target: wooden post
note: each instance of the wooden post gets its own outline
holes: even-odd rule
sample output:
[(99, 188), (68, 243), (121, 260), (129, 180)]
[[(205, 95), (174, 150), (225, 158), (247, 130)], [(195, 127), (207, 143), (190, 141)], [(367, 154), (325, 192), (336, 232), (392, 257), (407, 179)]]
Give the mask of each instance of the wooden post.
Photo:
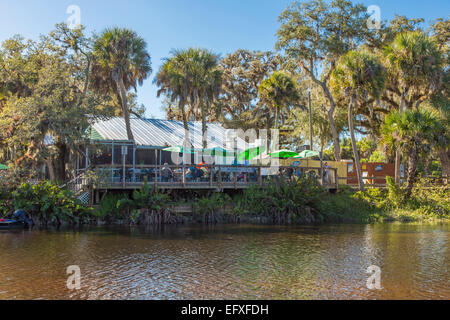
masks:
[(212, 188), (213, 184), (213, 168), (212, 165), (209, 169), (210, 181), (209, 180), (210, 184), (210, 188)]
[(126, 155), (125, 151), (127, 147), (124, 145), (122, 145), (122, 166), (123, 164), (122, 172), (123, 170), (122, 177), (122, 181), (123, 187), (125, 190), (126, 184)]
[(324, 168), (323, 159), (323, 155), (321, 155), (321, 166), (319, 174), (320, 174), (320, 183), (323, 187), (324, 183)]
[(162, 173), (161, 169), (163, 164), (162, 161), (162, 150), (159, 150), (159, 168), (160, 166), (159, 171), (159, 180), (162, 181)]
[(262, 175), (262, 167), (259, 167), (258, 172), (258, 183), (261, 188), (263, 184)]
[(112, 143), (112, 152), (111, 169), (111, 182), (113, 185), (114, 181), (114, 150), (115, 146), (114, 145), (114, 140)]
[(158, 168), (157, 163), (158, 157), (158, 153), (156, 148), (155, 151), (155, 163), (154, 174), (155, 182), (155, 186), (157, 186), (158, 178), (157, 170)]
[(86, 154), (85, 169), (87, 170), (89, 167), (89, 150), (87, 145), (86, 148)]
[(135, 156), (136, 151), (136, 147), (137, 146), (133, 145), (133, 177), (132, 182), (135, 183), (136, 181), (136, 160)]
[(335, 169), (335, 179), (336, 189), (340, 188), (339, 187), (339, 180), (338, 173), (338, 169)]

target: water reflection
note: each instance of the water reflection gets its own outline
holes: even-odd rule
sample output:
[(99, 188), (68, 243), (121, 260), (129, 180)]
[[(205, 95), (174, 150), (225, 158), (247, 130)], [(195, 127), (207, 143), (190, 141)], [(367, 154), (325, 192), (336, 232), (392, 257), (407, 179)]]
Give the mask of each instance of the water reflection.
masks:
[[(384, 224), (380, 225), (349, 225), (310, 227), (220, 226), (213, 227), (199, 226), (169, 227), (161, 230), (132, 228), (89, 228), (81, 230), (0, 232), (0, 299), (450, 299), (448, 274), (449, 256), (448, 252), (449, 224), (423, 225)], [(66, 268), (70, 265), (80, 265), (82, 273), (82, 290), (70, 292), (66, 287)], [(372, 291), (366, 288), (367, 269), (372, 264), (382, 268), (382, 291)]]

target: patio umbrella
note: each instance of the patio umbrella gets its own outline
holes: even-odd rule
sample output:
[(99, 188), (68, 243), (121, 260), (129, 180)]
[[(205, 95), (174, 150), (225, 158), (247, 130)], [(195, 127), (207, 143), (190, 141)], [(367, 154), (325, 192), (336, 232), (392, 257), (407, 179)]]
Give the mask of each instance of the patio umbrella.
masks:
[(166, 152), (177, 153), (188, 153), (193, 154), (195, 151), (192, 149), (186, 149), (182, 147), (178, 146), (174, 147), (169, 147), (162, 150)]
[(1, 164), (0, 165), (0, 170), (7, 170), (10, 168), (8, 166)]
[(273, 152), (268, 155), (273, 158), (277, 158), (286, 159), (294, 157), (299, 155), (300, 154), (294, 151), (284, 149), (282, 150), (278, 150)]
[(233, 157), (235, 156), (235, 152), (220, 147), (217, 147), (213, 148), (204, 150), (204, 154), (207, 155), (211, 156), (228, 157)]
[(320, 156), (319, 152), (317, 152), (309, 150), (306, 150), (302, 152), (297, 156), (292, 157), (295, 159), (304, 159), (309, 158), (316, 157)]
[(252, 160), (257, 157), (265, 151), (265, 148), (263, 147), (253, 147), (255, 148), (250, 148), (242, 152), (238, 155), (238, 161), (244, 161), (244, 160), (248, 161)]

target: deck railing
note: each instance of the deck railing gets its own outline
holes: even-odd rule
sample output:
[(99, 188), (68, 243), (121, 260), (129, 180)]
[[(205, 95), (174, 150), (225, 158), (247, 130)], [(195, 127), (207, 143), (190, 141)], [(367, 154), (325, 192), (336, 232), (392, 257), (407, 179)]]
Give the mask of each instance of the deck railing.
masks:
[[(255, 185), (261, 186), (267, 183), (275, 181), (285, 181), (294, 180), (298, 177), (309, 175), (316, 178), (325, 188), (332, 189), (337, 189), (338, 185), (338, 181), (337, 169), (330, 168), (324, 170), (321, 176), (321, 168), (312, 167), (308, 168), (291, 167), (239, 166), (214, 165), (202, 167), (197, 165), (187, 166), (168, 166), (168, 171), (164, 166), (156, 165), (118, 165), (114, 166), (108, 165), (103, 166), (99, 165), (92, 169), (97, 175), (99, 182), (98, 188), (112, 189), (132, 189), (141, 186), (146, 180), (149, 184), (164, 188), (189, 189), (243, 189)], [(192, 166), (198, 168), (198, 170), (191, 170)]]

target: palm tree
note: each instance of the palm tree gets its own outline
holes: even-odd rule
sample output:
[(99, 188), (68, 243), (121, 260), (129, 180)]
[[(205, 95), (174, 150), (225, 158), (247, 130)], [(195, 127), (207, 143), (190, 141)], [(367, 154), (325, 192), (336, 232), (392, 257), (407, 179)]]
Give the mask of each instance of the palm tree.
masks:
[(154, 82), (159, 88), (157, 95), (159, 98), (162, 94), (169, 98), (172, 103), (178, 101), (178, 108), (181, 112), (185, 131), (185, 140), (183, 145), (186, 149), (191, 147), (189, 136), (189, 128), (188, 119), (185, 108), (188, 101), (190, 86), (189, 74), (183, 68), (183, 62), (185, 59), (185, 52), (177, 51), (173, 53), (173, 58), (166, 58), (157, 75)]
[(207, 123), (206, 119), (208, 112), (211, 107), (213, 102), (218, 98), (222, 83), (222, 73), (219, 69), (219, 56), (205, 49), (190, 49), (191, 57), (189, 68), (192, 74), (193, 82), (191, 101), (193, 108), (200, 110), (202, 125), (202, 136), (203, 148), (207, 149), (207, 141), (206, 137), (207, 127)]
[(294, 80), (287, 73), (280, 71), (276, 71), (268, 78), (262, 81), (259, 87), (259, 91), (260, 99), (267, 105), (271, 106), (275, 111), (275, 130), (278, 130), (279, 126), (279, 114), (281, 110), (286, 108), (296, 103), (300, 98), (298, 91), (297, 86)]
[(362, 108), (368, 100), (369, 96), (378, 99), (385, 88), (385, 71), (380, 61), (369, 52), (364, 50), (358, 51), (351, 51), (340, 59), (336, 68), (332, 75), (330, 82), (333, 88), (336, 93), (343, 92), (349, 97), (348, 112), (348, 123), (354, 156), (356, 164), (360, 190), (364, 192), (364, 182), (362, 178), (360, 159), (355, 136), (354, 119), (354, 110)]
[(206, 117), (212, 104), (219, 94), (221, 86), (221, 78), (222, 74), (218, 67), (219, 56), (204, 49), (189, 48), (185, 50), (177, 50), (172, 52), (172, 56), (166, 60), (154, 82), (160, 87), (159, 94), (164, 94), (169, 97), (172, 101), (178, 100), (180, 110), (183, 114), (183, 121), (185, 126), (185, 130), (188, 130), (187, 117), (185, 108), (188, 103), (190, 106), (190, 113), (196, 113), (200, 112), (202, 120), (203, 147), (207, 149), (207, 141), (205, 138), (207, 127)]
[(384, 142), (392, 148), (396, 148), (408, 155), (408, 160), (407, 183), (405, 197), (408, 198), (411, 196), (412, 189), (416, 181), (418, 161), (421, 153), (426, 152), (428, 157), (432, 147), (441, 145), (442, 134), (445, 130), (440, 121), (429, 112), (420, 110), (408, 110), (404, 112), (397, 111), (393, 112), (386, 117), (385, 122), (382, 128), (382, 134)]
[(137, 84), (142, 85), (144, 80), (152, 73), (150, 54), (147, 51), (147, 44), (144, 39), (139, 36), (132, 30), (120, 28), (114, 28), (110, 29), (106, 29), (99, 38), (95, 41), (94, 48), (95, 63), (93, 67), (93, 85), (96, 89), (107, 92), (114, 92), (121, 104), (125, 121), (127, 134), (129, 140), (134, 141), (130, 123), (130, 111), (128, 107), (127, 96), (127, 92), (132, 88), (137, 91)]
[[(385, 50), (385, 57), (387, 69), (389, 70), (389, 79), (387, 87), (388, 91), (396, 96), (399, 101), (398, 108), (401, 113), (406, 109), (418, 109), (420, 104), (432, 95), (441, 86), (443, 77), (443, 60), (442, 55), (433, 39), (427, 36), (420, 31), (400, 33)], [(396, 157), (396, 182), (398, 183), (400, 178), (399, 174), (400, 170), (401, 154), (397, 150)]]

